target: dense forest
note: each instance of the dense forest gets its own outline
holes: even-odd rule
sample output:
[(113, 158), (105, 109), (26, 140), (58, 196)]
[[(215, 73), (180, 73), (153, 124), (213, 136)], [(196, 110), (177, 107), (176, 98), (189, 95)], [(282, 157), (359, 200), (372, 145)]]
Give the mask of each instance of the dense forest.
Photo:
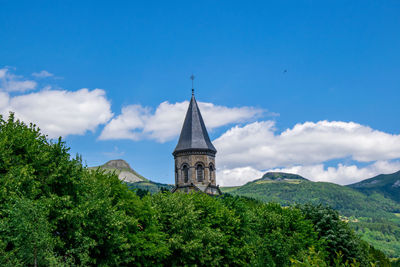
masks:
[[(351, 227), (367, 241), (375, 247), (383, 251), (387, 255), (392, 258), (398, 258), (400, 255), (400, 216), (400, 203), (389, 197), (379, 192), (374, 192), (370, 194), (366, 194), (347, 186), (341, 186), (336, 184), (324, 182), (312, 182), (300, 176), (291, 174), (281, 173), (266, 173), (263, 177), (259, 179), (238, 187), (222, 188), (223, 191), (236, 195), (251, 197), (266, 202), (276, 202), (286, 206), (296, 203), (300, 204), (311, 203), (316, 205), (321, 204), (331, 207), (339, 211), (343, 219), (348, 221)], [(377, 179), (383, 175), (381, 175), (374, 179)]]
[(172, 194), (166, 191), (150, 195), (141, 190), (131, 190), (114, 174), (99, 170), (90, 170), (83, 165), (80, 157), (71, 158), (68, 146), (60, 139), (50, 142), (35, 125), (26, 125), (11, 114), (7, 120), (0, 117), (0, 266), (180, 266), (184, 265), (205, 266), (391, 266), (388, 258), (380, 251), (360, 239), (334, 209), (318, 205), (303, 205), (284, 207), (275, 203), (265, 203), (254, 199), (226, 194), (220, 197), (213, 197), (203, 194)]

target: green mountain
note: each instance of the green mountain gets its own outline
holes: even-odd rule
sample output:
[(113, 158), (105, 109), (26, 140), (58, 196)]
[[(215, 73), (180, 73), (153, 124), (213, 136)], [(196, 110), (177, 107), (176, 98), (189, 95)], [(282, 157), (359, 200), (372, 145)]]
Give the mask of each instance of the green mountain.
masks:
[(295, 174), (286, 173), (280, 172), (268, 172), (262, 176), (263, 177), (257, 180), (269, 180), (280, 181), (299, 180), (303, 180), (308, 181), (307, 179), (299, 175)]
[(400, 171), (392, 174), (382, 174), (372, 178), (364, 180), (360, 182), (352, 184), (348, 186), (367, 195), (372, 195), (375, 193), (379, 193), (400, 203)]
[(173, 186), (168, 184), (157, 183), (149, 180), (138, 173), (133, 169), (130, 166), (127, 162), (121, 159), (116, 160), (111, 160), (101, 166), (89, 167), (89, 169), (97, 169), (99, 168), (108, 172), (115, 172), (120, 180), (126, 182), (130, 189), (140, 189), (149, 191), (150, 193), (154, 193), (158, 192), (161, 188), (172, 189)]
[[(269, 172), (259, 179), (248, 183), (242, 186), (221, 188), (222, 191), (234, 195), (238, 195), (255, 198), (267, 202), (277, 202), (283, 205), (289, 206), (289, 205), (310, 203), (327, 205), (337, 210), (344, 216), (343, 219), (349, 222), (361, 235), (366, 240), (392, 257), (400, 257), (400, 203), (388, 195), (377, 190), (366, 193), (355, 189), (349, 186), (343, 186), (331, 183), (323, 182), (312, 182), (298, 175), (283, 173), (277, 173)], [(376, 186), (381, 184), (381, 182), (376, 182)], [(386, 178), (385, 183), (390, 179)]]
[(120, 180), (123, 181), (131, 183), (146, 181), (148, 181), (149, 180), (143, 177), (143, 176), (139, 174), (133, 169), (130, 166), (127, 162), (121, 159), (116, 159), (118, 160), (111, 160), (101, 166), (89, 167), (89, 169), (97, 169), (99, 168), (104, 170), (107, 172), (115, 172)]
[(397, 202), (378, 193), (368, 195), (348, 187), (326, 182), (312, 182), (298, 175), (282, 173), (266, 173), (263, 177), (259, 179), (238, 187), (222, 188), (222, 191), (237, 195), (241, 195), (258, 199), (268, 202), (278, 202), (283, 205), (287, 205), (308, 203), (328, 205), (335, 209), (339, 210), (344, 216), (362, 216), (375, 217), (379, 218), (384, 213), (400, 213), (400, 204)]

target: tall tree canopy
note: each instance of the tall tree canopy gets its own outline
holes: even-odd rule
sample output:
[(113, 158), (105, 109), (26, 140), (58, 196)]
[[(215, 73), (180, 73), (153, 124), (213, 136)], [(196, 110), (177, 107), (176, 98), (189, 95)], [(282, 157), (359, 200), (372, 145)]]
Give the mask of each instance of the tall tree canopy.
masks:
[(138, 192), (139, 196), (118, 179), (116, 175), (97, 170), (89, 170), (83, 165), (80, 157), (71, 158), (68, 148), (61, 138), (51, 142), (33, 125), (27, 125), (10, 115), (6, 121), (0, 116), (0, 266), (160, 266), (180, 266), (184, 265), (201, 266), (286, 266), (291, 265), (304, 266), (338, 264), (369, 266), (370, 261), (384, 267), (389, 263), (385, 256), (358, 238), (346, 223), (342, 222), (336, 212), (328, 208), (311, 206), (285, 207), (272, 203), (268, 204), (246, 198), (229, 196), (213, 197), (203, 194), (188, 194), (163, 192), (153, 195)]

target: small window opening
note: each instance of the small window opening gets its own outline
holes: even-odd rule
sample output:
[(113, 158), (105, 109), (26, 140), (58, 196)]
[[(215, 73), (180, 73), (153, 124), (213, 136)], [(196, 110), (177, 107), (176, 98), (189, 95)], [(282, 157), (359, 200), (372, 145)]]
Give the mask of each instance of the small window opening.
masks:
[(204, 178), (204, 169), (202, 165), (200, 164), (198, 164), (196, 169), (197, 173), (197, 180), (198, 182), (202, 182)]
[(189, 174), (189, 170), (187, 165), (184, 165), (182, 168), (182, 170), (184, 178), (184, 182), (186, 183), (188, 182)]
[(210, 181), (213, 181), (214, 173), (214, 168), (212, 164), (210, 164), (209, 169), (209, 177)]

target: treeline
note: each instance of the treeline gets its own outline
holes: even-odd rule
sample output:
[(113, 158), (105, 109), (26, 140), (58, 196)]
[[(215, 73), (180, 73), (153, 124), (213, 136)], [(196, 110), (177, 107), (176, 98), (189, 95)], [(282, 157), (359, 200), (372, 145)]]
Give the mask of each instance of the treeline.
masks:
[(252, 199), (227, 195), (220, 197), (212, 197), (202, 194), (172, 194), (166, 191), (151, 195), (140, 192), (140, 196), (119, 181), (116, 176), (99, 171), (91, 171), (83, 166), (80, 157), (70, 158), (69, 149), (61, 139), (55, 142), (50, 141), (33, 125), (28, 126), (14, 119), (12, 113), (7, 121), (0, 117), (0, 266), (181, 266), (185, 265), (210, 266), (342, 266), (390, 266), (390, 262), (384, 254), (359, 238), (339, 216), (336, 211), (320, 206), (307, 205), (283, 208), (278, 204), (266, 204)]
[(342, 216), (346, 216), (351, 227), (365, 240), (392, 258), (398, 258), (400, 255), (400, 212), (400, 204), (392, 199), (386, 197), (382, 194), (378, 193), (367, 195), (352, 188), (331, 183), (321, 182), (302, 181), (294, 182), (289, 180), (287, 181), (255, 181), (239, 187), (228, 189), (230, 194), (250, 197), (267, 202), (273, 201), (285, 206), (289, 206), (295, 203), (303, 204), (305, 203), (322, 204), (333, 208), (339, 211)]
[(320, 182), (302, 181), (298, 183), (282, 182), (276, 182), (262, 183), (252, 182), (232, 190), (231, 193), (237, 195), (242, 195), (259, 199), (266, 202), (275, 201), (287, 206), (293, 203), (305, 203), (309, 202), (316, 203), (321, 203), (332, 207), (341, 212), (341, 214), (346, 216), (367, 217), (377, 219), (395, 219), (394, 213), (400, 212), (400, 204), (389, 198), (386, 198), (381, 194), (366, 195), (349, 187), (339, 185), (325, 182)]

